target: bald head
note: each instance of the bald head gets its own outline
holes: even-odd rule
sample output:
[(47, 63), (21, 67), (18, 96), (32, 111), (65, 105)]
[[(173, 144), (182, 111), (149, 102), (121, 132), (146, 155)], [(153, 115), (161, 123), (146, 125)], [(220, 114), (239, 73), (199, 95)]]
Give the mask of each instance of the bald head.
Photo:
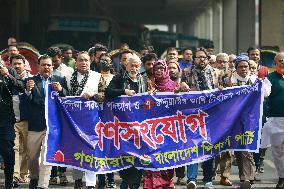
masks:
[(278, 52), (274, 58), (274, 62), (276, 66), (277, 67), (284, 68), (284, 52), (279, 52), (279, 54)]

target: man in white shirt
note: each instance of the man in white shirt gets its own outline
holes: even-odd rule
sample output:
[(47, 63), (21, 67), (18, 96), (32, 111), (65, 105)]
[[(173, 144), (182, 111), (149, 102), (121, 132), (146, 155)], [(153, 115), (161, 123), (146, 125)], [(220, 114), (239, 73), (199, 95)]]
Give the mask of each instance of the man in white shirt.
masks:
[[(90, 70), (90, 57), (87, 52), (79, 52), (77, 57), (76, 64), (77, 70), (72, 74), (71, 78), (67, 78), (67, 86), (72, 96), (81, 96), (85, 99), (87, 100), (93, 97), (98, 93), (98, 85), (100, 80), (101, 74), (97, 72)], [(74, 169), (73, 172), (73, 178), (75, 181), (74, 189), (81, 189), (83, 186), (82, 180), (83, 176), (83, 172), (79, 170)], [(89, 188), (87, 189), (91, 189), (95, 188), (96, 182), (96, 174), (93, 172), (85, 172), (85, 174), (86, 186)]]

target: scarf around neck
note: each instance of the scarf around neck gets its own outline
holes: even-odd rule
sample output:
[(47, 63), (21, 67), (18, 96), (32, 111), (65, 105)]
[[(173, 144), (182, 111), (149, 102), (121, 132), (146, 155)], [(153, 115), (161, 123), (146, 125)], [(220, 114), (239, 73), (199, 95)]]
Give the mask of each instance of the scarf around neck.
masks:
[(70, 83), (71, 87), (71, 95), (76, 96), (80, 96), (88, 80), (90, 73), (90, 71), (85, 74), (83, 74), (83, 77), (80, 83), (79, 83), (77, 79), (78, 73), (78, 71), (75, 71), (72, 75)]

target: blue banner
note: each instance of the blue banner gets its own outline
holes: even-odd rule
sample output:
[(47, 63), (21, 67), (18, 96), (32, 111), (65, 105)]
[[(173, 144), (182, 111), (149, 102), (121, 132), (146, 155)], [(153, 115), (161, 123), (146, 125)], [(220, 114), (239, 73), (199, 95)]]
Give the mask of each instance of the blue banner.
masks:
[(131, 97), (122, 96), (103, 103), (98, 103), (94, 101), (86, 101), (79, 97), (58, 97), (55, 92), (50, 90), (47, 100), (47, 120), (48, 130), (47, 134), (45, 164), (58, 165), (103, 173), (112, 172), (134, 166), (140, 169), (153, 170), (167, 169), (204, 161), (213, 157), (222, 151), (231, 150), (257, 152), (260, 144), (260, 131), (263, 96), (261, 90), (263, 84), (259, 81), (253, 85), (249, 86), (229, 88), (221, 90), (200, 91), (176, 94), (172, 93), (159, 93), (155, 95), (142, 94)]

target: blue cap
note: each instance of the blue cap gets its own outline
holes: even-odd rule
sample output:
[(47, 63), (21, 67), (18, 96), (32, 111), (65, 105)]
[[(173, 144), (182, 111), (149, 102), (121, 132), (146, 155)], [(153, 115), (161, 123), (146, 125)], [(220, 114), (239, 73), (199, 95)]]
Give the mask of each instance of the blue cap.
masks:
[(235, 60), (235, 64), (239, 64), (241, 61), (245, 61), (249, 63), (249, 57), (245, 54), (241, 54), (237, 56)]

